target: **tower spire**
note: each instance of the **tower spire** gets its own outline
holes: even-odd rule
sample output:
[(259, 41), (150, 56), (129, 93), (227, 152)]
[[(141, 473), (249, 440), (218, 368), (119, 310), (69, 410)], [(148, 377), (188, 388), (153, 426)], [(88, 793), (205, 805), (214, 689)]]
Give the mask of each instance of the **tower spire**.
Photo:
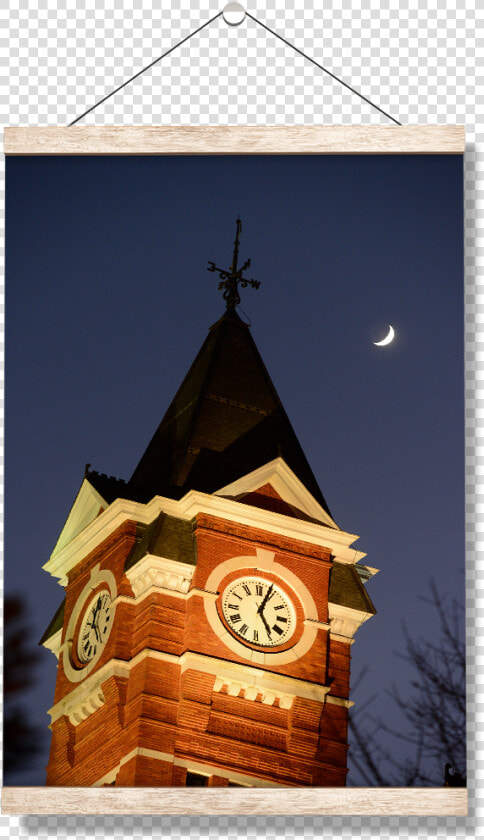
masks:
[(260, 287), (260, 281), (243, 277), (243, 272), (250, 267), (250, 260), (249, 258), (239, 270), (238, 267), (238, 260), (240, 236), (242, 229), (242, 223), (239, 216), (236, 221), (236, 235), (232, 263), (228, 270), (221, 269), (215, 265), (215, 263), (209, 261), (207, 270), (213, 272), (218, 272), (220, 279), (218, 289), (223, 291), (223, 297), (226, 302), (226, 309), (233, 311), (240, 302), (240, 296), (238, 288), (239, 283), (244, 288), (250, 285), (256, 289)]
[[(236, 236), (234, 244), (234, 250), (232, 263), (230, 269), (231, 274), (236, 274), (237, 270), (238, 258), (239, 245), (240, 239), (240, 234), (242, 230), (242, 222), (239, 216), (236, 221)], [(250, 260), (246, 263), (247, 267), (250, 265)]]

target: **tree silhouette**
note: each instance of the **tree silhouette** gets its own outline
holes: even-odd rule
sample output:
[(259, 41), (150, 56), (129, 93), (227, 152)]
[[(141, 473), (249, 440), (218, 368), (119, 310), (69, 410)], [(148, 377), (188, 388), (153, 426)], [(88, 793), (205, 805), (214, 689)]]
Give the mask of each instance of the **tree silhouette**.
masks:
[(29, 759), (41, 749), (42, 734), (41, 729), (30, 722), (28, 713), (21, 703), (21, 693), (35, 685), (35, 666), (39, 660), (40, 653), (30, 639), (30, 632), (27, 622), (27, 606), (19, 595), (6, 596), (4, 603), (4, 712), (3, 735), (3, 760), (4, 778), (10, 772), (18, 770), (25, 766)]
[[(430, 598), (421, 599), (437, 611), (440, 624), (440, 635), (436, 643), (423, 639), (415, 640), (404, 625), (406, 648), (401, 657), (412, 665), (414, 676), (410, 684), (410, 695), (403, 697), (394, 686), (387, 691), (392, 703), (401, 713), (408, 725), (400, 732), (389, 725), (381, 717), (375, 717), (366, 711), (376, 697), (370, 698), (364, 706), (350, 715), (350, 747), (353, 763), (365, 785), (394, 787), (464, 785), (466, 773), (465, 659), (465, 641), (462, 629), (464, 609), (454, 598), (447, 607), (446, 600), (438, 590), (432, 579), (429, 584)], [(405, 742), (409, 757), (401, 759), (399, 745)], [(359, 677), (359, 683), (367, 672), (367, 667)]]

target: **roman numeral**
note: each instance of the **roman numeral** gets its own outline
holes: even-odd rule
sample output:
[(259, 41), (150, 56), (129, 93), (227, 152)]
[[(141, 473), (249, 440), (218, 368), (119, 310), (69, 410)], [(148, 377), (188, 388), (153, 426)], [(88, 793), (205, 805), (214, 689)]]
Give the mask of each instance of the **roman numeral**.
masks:
[(284, 632), (283, 631), (277, 624), (274, 624), (272, 629), (280, 635)]
[(245, 634), (247, 631), (248, 630), (248, 626), (245, 624), (243, 624), (240, 629), (239, 632)]
[(279, 610), (284, 609), (284, 605), (282, 604), (283, 605), (278, 605), (274, 607), (275, 610)]
[(232, 595), (240, 600), (242, 600), (242, 596), (241, 596), (235, 592), (231, 593)]
[(238, 609), (238, 605), (233, 604), (229, 604), (226, 606), (230, 609)]
[(261, 596), (263, 593), (263, 586), (260, 584), (256, 584), (256, 595)]
[(282, 616), (277, 616), (277, 621), (278, 621), (282, 622), (287, 623), (287, 618), (286, 618)]
[(247, 584), (243, 584), (242, 587), (246, 593), (247, 595), (251, 595), (251, 591), (248, 585)]
[(255, 630), (253, 632), (253, 641), (256, 642), (259, 640), (258, 637), (258, 632), (259, 631)]
[(237, 613), (230, 616), (230, 620), (234, 623), (242, 620), (240, 614)]

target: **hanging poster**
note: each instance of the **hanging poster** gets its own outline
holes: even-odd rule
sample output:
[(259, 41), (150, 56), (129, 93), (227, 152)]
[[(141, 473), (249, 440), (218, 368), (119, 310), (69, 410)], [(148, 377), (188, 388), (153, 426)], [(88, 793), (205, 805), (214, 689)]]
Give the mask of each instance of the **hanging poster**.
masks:
[(368, 128), (280, 128), (268, 129), (7, 129), (6, 504), (5, 540), (6, 658), (3, 810), (27, 813), (467, 813), (464, 674), (463, 131), (460, 127)]

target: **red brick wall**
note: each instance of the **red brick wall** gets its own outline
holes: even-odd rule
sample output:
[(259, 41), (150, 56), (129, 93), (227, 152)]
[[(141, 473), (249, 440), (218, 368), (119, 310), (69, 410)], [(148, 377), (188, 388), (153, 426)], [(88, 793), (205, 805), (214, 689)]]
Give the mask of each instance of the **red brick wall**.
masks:
[[(346, 776), (347, 708), (297, 697), (289, 710), (263, 704), (261, 694), (254, 701), (213, 691), (215, 676), (191, 670), (182, 672), (180, 664), (149, 657), (132, 667), (127, 678), (113, 677), (103, 684), (105, 705), (74, 727), (64, 715), (53, 724), (53, 739), (47, 778), (48, 785), (89, 785), (113, 769), (136, 748), (170, 754), (179, 760), (220, 768), (224, 775), (214, 774), (210, 785), (224, 785), (233, 774), (244, 774), (288, 785), (344, 785)], [(208, 622), (201, 596), (182, 598), (160, 590), (137, 603), (118, 603), (111, 635), (95, 670), (113, 658), (128, 661), (146, 649), (180, 656), (186, 650), (245, 665), (246, 660), (223, 645)], [(313, 595), (321, 623), (328, 620), (328, 592), (331, 558), (329, 550), (200, 514), (196, 524), (197, 563), (192, 586), (203, 589), (209, 575), (220, 563), (237, 556), (255, 556), (257, 547), (275, 552), (275, 561), (299, 577)], [(350, 656), (348, 644), (329, 640), (327, 629), (320, 629), (310, 650), (296, 662), (275, 667), (268, 663), (257, 667), (325, 686), (330, 679), (332, 696), (348, 697)], [(127, 522), (109, 537), (68, 576), (65, 627), (95, 564), (114, 573), (119, 591), (130, 599), (134, 595), (122, 569), (136, 537), (136, 522)], [(115, 785), (158, 786), (185, 786), (186, 769), (169, 761), (137, 754), (121, 766)], [(81, 685), (71, 683), (64, 674), (61, 655), (55, 695), (55, 703)]]

